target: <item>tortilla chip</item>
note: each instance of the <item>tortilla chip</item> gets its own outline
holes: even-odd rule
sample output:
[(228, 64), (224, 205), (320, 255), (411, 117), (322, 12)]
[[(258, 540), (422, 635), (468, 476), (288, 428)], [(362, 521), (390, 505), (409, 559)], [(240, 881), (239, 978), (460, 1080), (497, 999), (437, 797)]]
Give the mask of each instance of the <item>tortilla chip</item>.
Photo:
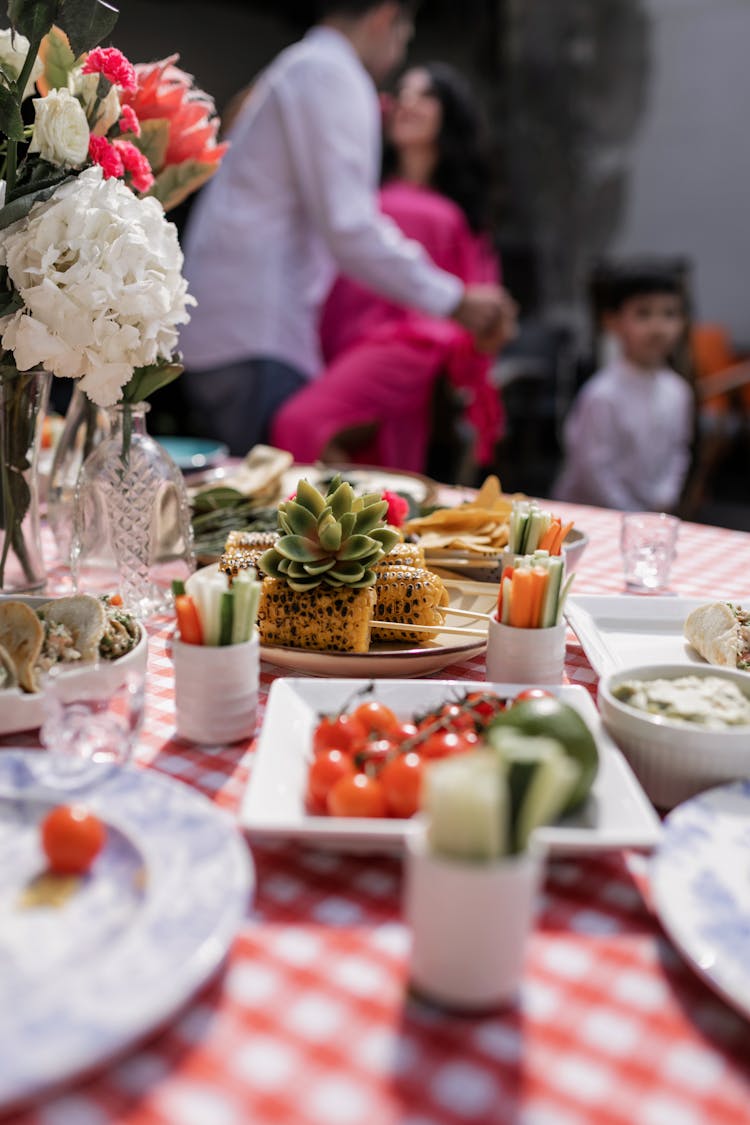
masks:
[(38, 690), (35, 665), (42, 647), (44, 636), (44, 627), (34, 611), (25, 603), (13, 601), (0, 603), (0, 644), (6, 651), (13, 663), (18, 682), (25, 692), (34, 692)]

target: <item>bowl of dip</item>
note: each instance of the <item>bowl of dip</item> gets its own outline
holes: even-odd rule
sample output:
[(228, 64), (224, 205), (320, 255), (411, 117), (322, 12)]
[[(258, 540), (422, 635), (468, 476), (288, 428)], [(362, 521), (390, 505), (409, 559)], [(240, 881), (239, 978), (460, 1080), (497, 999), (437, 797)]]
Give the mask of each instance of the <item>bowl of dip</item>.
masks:
[(598, 703), (604, 725), (625, 754), (649, 797), (656, 806), (667, 809), (715, 785), (750, 777), (750, 682), (746, 673), (708, 665), (684, 664), (639, 665), (622, 669), (601, 679), (598, 691)]

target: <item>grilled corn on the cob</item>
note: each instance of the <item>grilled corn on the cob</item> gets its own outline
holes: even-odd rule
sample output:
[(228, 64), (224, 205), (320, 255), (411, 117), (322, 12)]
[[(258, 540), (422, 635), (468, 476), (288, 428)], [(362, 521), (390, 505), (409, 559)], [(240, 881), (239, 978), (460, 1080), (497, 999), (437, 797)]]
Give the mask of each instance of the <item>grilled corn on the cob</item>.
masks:
[[(395, 567), (377, 571), (375, 618), (379, 620), (397, 623), (441, 626), (445, 623), (443, 609), (449, 605), (449, 594), (439, 577), (426, 569), (413, 567)], [(395, 633), (375, 626), (372, 631), (372, 640), (421, 644), (437, 635), (439, 628), (433, 634), (420, 631)]]
[(376, 566), (376, 572), (391, 568), (416, 567), (425, 568), (425, 557), (423, 548), (418, 544), (403, 542), (399, 542), (391, 549)]
[(370, 623), (372, 619), (375, 596), (373, 587), (357, 588), (320, 586), (300, 592), (295, 591), (282, 579), (266, 577), (262, 584), (258, 614), (258, 628), (261, 644), (320, 650), (333, 650), (343, 652), (368, 652), (370, 640)]

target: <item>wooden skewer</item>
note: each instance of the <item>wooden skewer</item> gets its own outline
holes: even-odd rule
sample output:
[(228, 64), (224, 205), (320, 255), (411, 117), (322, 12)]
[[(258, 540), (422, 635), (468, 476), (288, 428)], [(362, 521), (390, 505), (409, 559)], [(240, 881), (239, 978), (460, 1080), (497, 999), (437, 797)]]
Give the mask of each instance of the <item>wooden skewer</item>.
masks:
[(499, 557), (495, 558), (478, 558), (474, 560), (440, 557), (425, 552), (425, 560), (427, 564), (452, 569), (463, 567), (470, 568), (496, 568), (501, 565), (501, 561)]
[(495, 597), (499, 589), (499, 583), (445, 578), (441, 578), (443, 585), (447, 588), (454, 588), (460, 592), (469, 594), (474, 593), (484, 594)]
[(489, 620), (492, 615), (479, 611), (467, 610), (451, 607), (441, 607), (441, 612), (452, 615), (472, 619), (482, 619)]
[(428, 632), (468, 637), (474, 637), (487, 640), (487, 630), (466, 628), (411, 624), (405, 624), (374, 620), (370, 623), (373, 628), (386, 629), (396, 632)]

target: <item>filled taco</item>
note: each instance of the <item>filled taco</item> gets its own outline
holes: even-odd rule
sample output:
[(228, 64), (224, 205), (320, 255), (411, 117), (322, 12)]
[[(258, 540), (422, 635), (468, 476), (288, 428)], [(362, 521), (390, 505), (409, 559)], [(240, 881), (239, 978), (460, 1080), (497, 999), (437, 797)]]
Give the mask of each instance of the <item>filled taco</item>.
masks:
[(37, 663), (44, 639), (44, 629), (34, 610), (24, 603), (15, 601), (0, 603), (0, 645), (5, 650), (13, 664), (18, 683), (27, 692), (37, 691)]
[(743, 670), (750, 670), (750, 611), (729, 603), (717, 602), (702, 606), (692, 611), (684, 623), (684, 635), (697, 652), (711, 664)]
[(101, 639), (104, 634), (106, 623), (105, 609), (101, 601), (88, 595), (72, 595), (53, 600), (39, 607), (37, 613), (44, 626), (45, 637), (39, 663), (45, 671), (54, 664), (64, 663), (91, 662), (97, 659)]
[(0, 691), (17, 686), (17, 678), (14, 663), (10, 655), (5, 647), (0, 644)]

